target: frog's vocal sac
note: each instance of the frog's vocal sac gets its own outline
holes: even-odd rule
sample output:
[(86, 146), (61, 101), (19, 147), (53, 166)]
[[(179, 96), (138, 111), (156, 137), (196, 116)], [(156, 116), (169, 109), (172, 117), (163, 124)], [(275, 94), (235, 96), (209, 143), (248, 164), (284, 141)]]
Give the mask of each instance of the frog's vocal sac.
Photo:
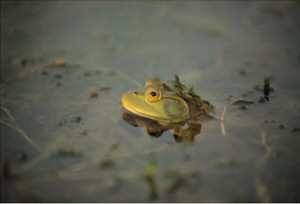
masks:
[(188, 120), (197, 118), (200, 115), (206, 114), (211, 111), (215, 108), (207, 101), (201, 99), (193, 90), (193, 88), (189, 88), (188, 92), (186, 86), (180, 83), (179, 78), (176, 74), (175, 76), (175, 80), (168, 80), (168, 83), (172, 85), (171, 87), (164, 83), (162, 83), (160, 79), (156, 78), (150, 79), (146, 81), (145, 86), (141, 89), (132, 91), (127, 93), (122, 96), (122, 103), (124, 108), (130, 112), (142, 117), (149, 119), (154, 120), (163, 125), (173, 123), (180, 123), (185, 122)]

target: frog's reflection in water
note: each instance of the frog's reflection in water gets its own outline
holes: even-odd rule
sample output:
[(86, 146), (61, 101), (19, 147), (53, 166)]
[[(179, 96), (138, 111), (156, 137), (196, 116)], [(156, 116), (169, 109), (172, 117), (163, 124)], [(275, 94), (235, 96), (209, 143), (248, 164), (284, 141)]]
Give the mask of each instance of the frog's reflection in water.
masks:
[(201, 125), (199, 121), (200, 120), (190, 120), (186, 122), (182, 123), (170, 124), (162, 125), (156, 121), (135, 115), (130, 113), (126, 111), (124, 111), (122, 116), (123, 120), (133, 126), (138, 127), (144, 127), (145, 125), (147, 133), (152, 137), (158, 138), (162, 135), (164, 131), (168, 131), (168, 130), (173, 133), (173, 136), (176, 142), (181, 143), (181, 142), (186, 143), (190, 143), (194, 141), (195, 136), (199, 135), (201, 131)]

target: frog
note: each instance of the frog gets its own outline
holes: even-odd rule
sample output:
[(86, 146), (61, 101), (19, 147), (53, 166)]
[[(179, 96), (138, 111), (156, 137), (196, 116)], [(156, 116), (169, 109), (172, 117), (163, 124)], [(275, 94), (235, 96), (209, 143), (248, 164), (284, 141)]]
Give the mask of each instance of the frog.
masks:
[[(195, 123), (198, 128), (199, 126), (199, 119), (204, 117), (208, 118), (210, 117), (209, 113), (214, 110), (214, 106), (210, 102), (201, 99), (201, 97), (195, 93), (192, 86), (188, 91), (186, 86), (180, 82), (179, 77), (176, 73), (175, 76), (175, 80), (169, 80), (166, 82), (172, 86), (170, 86), (163, 82), (158, 78), (152, 78), (146, 81), (143, 88), (134, 90), (124, 94), (122, 97), (122, 104), (127, 112), (136, 116), (140, 120), (141, 118), (145, 120), (146, 127), (149, 127), (149, 121), (153, 121), (150, 126), (151, 128), (155, 123), (154, 127), (160, 127), (160, 132), (172, 129), (174, 134), (178, 137), (184, 137), (188, 134), (187, 131), (191, 130), (195, 133), (200, 133), (200, 130), (195, 132)], [(183, 125), (187, 123), (189, 127), (186, 130), (186, 131), (182, 130)], [(132, 124), (132, 121), (128, 123)], [(130, 118), (126, 116), (125, 118)]]
[(154, 138), (158, 138), (167, 130), (173, 133), (174, 140), (178, 143), (190, 143), (194, 142), (194, 138), (201, 133), (201, 123), (189, 123), (188, 127), (187, 129), (183, 129), (183, 124), (176, 123), (172, 124), (162, 125), (157, 122), (157, 121), (146, 118), (127, 112), (123, 112), (122, 119), (129, 124), (135, 127), (146, 127), (146, 131), (148, 135)]

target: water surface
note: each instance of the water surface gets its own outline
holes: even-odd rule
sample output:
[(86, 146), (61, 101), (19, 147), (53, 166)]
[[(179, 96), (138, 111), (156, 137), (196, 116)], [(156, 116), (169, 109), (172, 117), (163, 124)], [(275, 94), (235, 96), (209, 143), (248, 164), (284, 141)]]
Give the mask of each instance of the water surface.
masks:
[[(1, 160), (2, 164), (1, 183), (1, 201), (10, 202), (207, 202), (300, 202), (300, 178), (300, 145), (299, 132), (300, 110), (299, 71), (300, 59), (300, 4), (296, 1), (273, 2), (267, 1), (241, 2), (171, 1), (162, 2), (136, 1), (117, 2), (99, 1), (23, 2), (1, 1)], [(215, 115), (220, 116), (225, 104), (237, 98), (254, 101), (253, 105), (237, 106), (228, 105), (224, 123), (227, 134), (222, 133), (219, 120), (203, 121), (201, 132), (192, 144), (177, 143), (170, 132), (165, 132), (160, 138), (153, 138), (146, 134), (144, 129), (135, 128), (122, 120), (122, 111), (121, 97), (123, 93), (143, 85), (148, 78), (157, 77), (164, 81), (173, 78), (177, 73), (183, 83), (194, 88), (199, 95), (216, 106)], [(259, 102), (265, 77), (269, 79), (274, 90), (270, 94), (270, 101)], [(65, 60), (66, 66), (48, 66), (59, 59)], [(144, 177), (151, 168), (150, 176)]]

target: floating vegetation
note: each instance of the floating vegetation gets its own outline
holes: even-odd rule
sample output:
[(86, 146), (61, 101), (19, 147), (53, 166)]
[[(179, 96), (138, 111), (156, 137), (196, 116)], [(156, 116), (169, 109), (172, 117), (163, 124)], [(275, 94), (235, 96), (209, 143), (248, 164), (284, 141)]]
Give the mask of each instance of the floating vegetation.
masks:
[(109, 75), (112, 76), (118, 75), (117, 74), (117, 72), (115, 71), (109, 71)]
[(115, 150), (120, 146), (116, 143), (115, 143), (111, 145), (111, 150)]
[(65, 60), (63, 59), (60, 59), (56, 60), (53, 64), (54, 66), (59, 67), (65, 67), (67, 64)]
[[(89, 94), (89, 98), (95, 98), (99, 96), (99, 93), (96, 91), (91, 91)], [(111, 90), (111, 87), (107, 86), (103, 87), (102, 87), (98, 89), (99, 91), (103, 92)]]
[(154, 154), (151, 154), (151, 155), (146, 168), (144, 174), (145, 177), (152, 176), (156, 173), (157, 169), (157, 162), (156, 158)]
[(231, 104), (234, 105), (249, 105), (255, 103), (252, 101), (240, 99), (238, 99), (236, 100)]
[(266, 118), (265, 123), (276, 123), (276, 120), (275, 119), (267, 120)]
[[(43, 64), (31, 67), (21, 72), (16, 75), (9, 78), (4, 81), (4, 84), (11, 82), (16, 79), (24, 77), (30, 74), (32, 74), (38, 71), (42, 71), (43, 72), (47, 69), (53, 67), (66, 67), (67, 64), (65, 60), (63, 59), (59, 59), (51, 63), (49, 63)], [(23, 63), (25, 63), (24, 61)]]
[(82, 128), (80, 131), (80, 135), (86, 136), (87, 134), (88, 136), (88, 133), (86, 129), (87, 128)]
[(102, 87), (98, 90), (103, 91), (107, 91), (113, 89), (111, 87), (107, 86), (103, 87)]
[(265, 97), (261, 96), (258, 100), (259, 103), (263, 103), (267, 101), (266, 100)]
[(57, 82), (55, 85), (57, 86), (61, 86), (63, 84), (61, 82)]
[(82, 152), (72, 149), (60, 149), (60, 151), (59, 149), (55, 155), (61, 157), (81, 157), (83, 155)]
[(71, 119), (72, 122), (77, 123), (81, 123), (79, 122), (83, 119), (79, 116), (73, 116)]
[(267, 101), (269, 101), (270, 87), (270, 82), (268, 78), (265, 78), (264, 81), (264, 96)]
[(93, 70), (84, 72), (84, 73), (76, 78), (80, 79), (94, 76), (98, 76), (98, 75), (102, 74), (102, 71), (98, 69), (97, 70)]
[(115, 166), (115, 164), (113, 160), (109, 158), (107, 158), (105, 159), (100, 162), (100, 166), (102, 169), (111, 168)]
[(243, 106), (240, 106), (240, 110), (247, 110), (247, 108), (244, 104)]
[(60, 79), (64, 77), (60, 74), (55, 74), (53, 77), (57, 79)]
[(194, 92), (193, 87), (190, 88), (188, 92), (187, 91), (187, 87), (179, 81), (179, 78), (177, 74), (175, 74), (175, 80), (168, 80), (167, 82), (173, 86), (172, 88), (167, 85), (168, 84), (163, 84), (163, 87), (169, 90), (175, 91), (180, 97), (186, 100), (191, 104), (193, 104), (197, 105), (198, 109), (201, 111), (205, 111), (206, 113), (211, 112), (214, 108), (214, 106), (208, 101), (202, 100), (201, 97)]
[(151, 155), (144, 173), (143, 172), (143, 177), (146, 181), (149, 187), (149, 192), (148, 196), (150, 200), (154, 200), (158, 198), (157, 187), (154, 177), (157, 171), (157, 162), (156, 158), (154, 154), (151, 154)]
[(246, 76), (247, 74), (246, 70), (243, 68), (239, 68), (238, 70), (237, 68), (237, 73), (242, 76)]
[(89, 93), (89, 97), (91, 98), (95, 98), (98, 97), (98, 93), (95, 91), (93, 91)]
[(237, 162), (236, 160), (230, 160), (226, 161), (219, 162), (214, 166), (217, 168), (223, 168), (232, 167), (236, 166)]

